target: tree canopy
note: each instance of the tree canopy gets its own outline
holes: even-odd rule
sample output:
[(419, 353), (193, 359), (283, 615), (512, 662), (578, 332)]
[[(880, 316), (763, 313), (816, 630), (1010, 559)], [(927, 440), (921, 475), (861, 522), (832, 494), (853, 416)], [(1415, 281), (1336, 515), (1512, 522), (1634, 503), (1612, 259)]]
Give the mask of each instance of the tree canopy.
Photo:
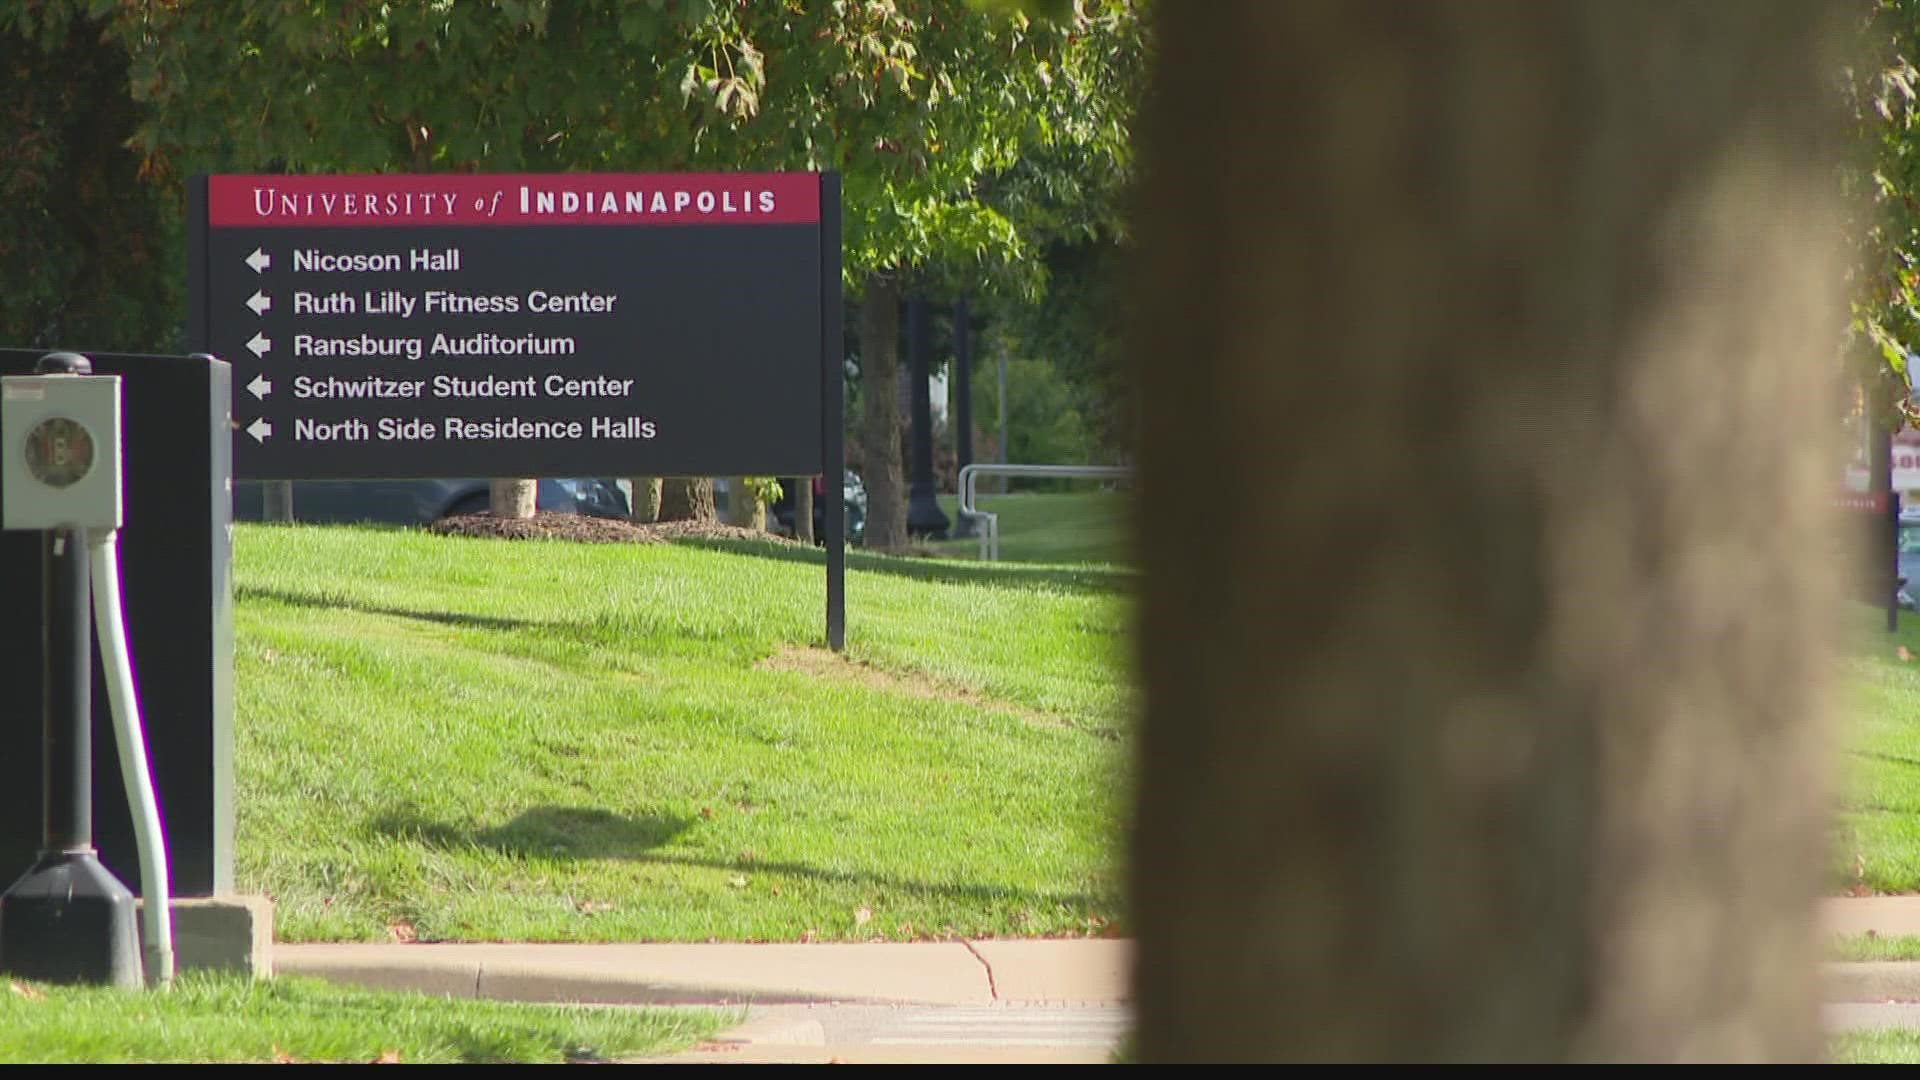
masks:
[[(1074, 181), (1063, 169), (1113, 176), (1126, 170), (1129, 73), (1141, 67), (1141, 28), (1131, 0), (1100, 0), (1047, 20), (951, 0), (642, 0), (408, 0), (376, 5), (354, 0), (232, 0), (221, 5), (120, 2), (90, 4), (131, 56), (130, 90), (148, 111), (133, 140), (149, 173), (162, 177), (250, 168), (292, 171), (836, 170), (844, 174), (846, 274), (855, 285), (872, 270), (938, 264), (1012, 266), (1029, 248), (1027, 230), (1057, 225)], [(1051, 154), (1062, 169), (1035, 166)]]

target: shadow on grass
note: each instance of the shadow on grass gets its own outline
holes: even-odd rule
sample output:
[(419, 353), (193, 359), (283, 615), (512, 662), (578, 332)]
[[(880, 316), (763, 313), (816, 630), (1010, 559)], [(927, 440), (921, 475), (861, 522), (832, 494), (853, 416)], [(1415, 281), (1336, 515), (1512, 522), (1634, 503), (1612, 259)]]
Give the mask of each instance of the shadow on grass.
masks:
[[(1130, 570), (974, 562), (965, 560), (880, 555), (851, 549), (846, 555), (849, 569), (943, 583), (1025, 589), (1048, 587), (1080, 592), (1116, 593), (1130, 590), (1138, 576)], [(672, 543), (717, 551), (825, 566), (825, 549), (798, 545), (704, 537), (674, 539)]]
[(505, 825), (472, 831), (426, 818), (407, 808), (387, 812), (370, 822), (368, 827), (378, 835), (444, 849), (479, 847), (521, 857), (592, 859), (636, 858), (672, 840), (694, 824), (692, 818), (670, 817), (627, 818), (598, 808), (532, 807)]
[(534, 630), (551, 633), (569, 630), (569, 624), (555, 621), (519, 619), (454, 612), (393, 608), (367, 604), (345, 597), (241, 585), (235, 588), (236, 600), (263, 600), (291, 606), (330, 610), (347, 610), (365, 614), (411, 619), (458, 627), (504, 631)]
[(1909, 767), (1920, 767), (1920, 758), (1876, 751), (1854, 749), (1849, 752), (1855, 757)]
[(392, 810), (370, 821), (369, 828), (380, 836), (448, 850), (477, 847), (525, 858), (622, 859), (666, 865), (779, 874), (837, 884), (882, 887), (904, 893), (1035, 905), (1065, 905), (1083, 909), (1110, 906), (1114, 900), (1081, 893), (1051, 893), (994, 884), (939, 884), (907, 880), (885, 874), (831, 870), (800, 863), (764, 860), (724, 860), (663, 853), (656, 850), (693, 826), (692, 818), (670, 817), (629, 818), (596, 808), (545, 806), (528, 809), (503, 826), (474, 830), (430, 820), (407, 808)]

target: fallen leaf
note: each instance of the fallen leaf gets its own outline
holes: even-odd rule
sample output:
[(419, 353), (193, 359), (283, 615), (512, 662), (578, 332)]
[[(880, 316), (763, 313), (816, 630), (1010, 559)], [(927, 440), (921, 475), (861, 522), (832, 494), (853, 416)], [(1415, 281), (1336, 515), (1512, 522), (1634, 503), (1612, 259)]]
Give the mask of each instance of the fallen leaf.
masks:
[(855, 922), (857, 926), (863, 926), (871, 920), (873, 913), (869, 907), (863, 906), (854, 911)]
[(15, 981), (10, 980), (9, 987), (12, 993), (29, 1000), (41, 1000), (45, 998), (45, 993), (34, 987)]
[(743, 875), (733, 875), (728, 880), (729, 886), (737, 889), (746, 887), (748, 883), (748, 878)]
[(801, 936), (802, 943), (813, 943), (818, 938), (817, 930), (813, 929), (806, 929)]
[(777, 884), (771, 887), (771, 894), (777, 897), (782, 895), (782, 891), (780, 886)]
[(714, 817), (714, 813), (711, 807), (702, 807), (700, 813), (701, 817), (704, 819), (710, 820)]
[(1897, 653), (1899, 659), (1904, 662), (1911, 662), (1914, 658), (1912, 652), (1905, 646), (1903, 645), (1898, 648)]
[(594, 915), (601, 912), (614, 909), (614, 903), (588, 900), (580, 902), (576, 906), (578, 910), (587, 915)]
[(388, 928), (389, 935), (394, 941), (402, 943), (411, 943), (417, 941), (418, 937), (416, 928), (409, 922), (403, 920), (392, 924)]
[(277, 1045), (272, 1046), (272, 1055), (275, 1062), (282, 1064), (299, 1064), (299, 1060), (286, 1052)]
[(396, 1049), (390, 1049), (384, 1051), (369, 1064), (399, 1064), (403, 1062), (400, 1051)]

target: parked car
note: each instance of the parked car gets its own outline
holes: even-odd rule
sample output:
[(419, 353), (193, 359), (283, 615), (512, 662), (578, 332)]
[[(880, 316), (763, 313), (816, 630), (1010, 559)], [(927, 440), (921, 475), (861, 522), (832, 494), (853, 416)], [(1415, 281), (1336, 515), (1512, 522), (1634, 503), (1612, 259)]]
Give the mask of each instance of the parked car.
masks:
[[(849, 543), (858, 543), (863, 537), (868, 504), (867, 494), (860, 476), (850, 469), (844, 473), (843, 494), (846, 506), (847, 539)], [(795, 501), (790, 478), (783, 482), (782, 497), (768, 508), (773, 520), (781, 531), (791, 535), (795, 527)], [(812, 481), (814, 497), (813, 506), (813, 534), (817, 542), (823, 542), (825, 530), (825, 477), (813, 477)]]
[[(292, 480), (293, 517), (297, 522), (330, 524), (363, 522), (413, 525), (430, 523), (444, 517), (485, 511), (489, 504), (488, 479), (359, 480)], [(630, 506), (623, 490), (610, 478), (564, 478), (537, 480), (536, 506), (539, 511), (571, 513), (600, 517), (625, 518)], [(264, 481), (235, 481), (233, 488), (233, 518), (237, 521), (258, 521), (264, 518)]]

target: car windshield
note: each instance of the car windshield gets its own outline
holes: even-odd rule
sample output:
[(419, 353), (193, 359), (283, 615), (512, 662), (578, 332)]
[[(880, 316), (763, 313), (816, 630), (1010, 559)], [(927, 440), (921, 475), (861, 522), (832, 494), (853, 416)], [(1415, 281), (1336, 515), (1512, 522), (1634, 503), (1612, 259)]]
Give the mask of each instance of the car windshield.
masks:
[(1903, 523), (1899, 529), (1898, 550), (1900, 554), (1920, 554), (1920, 522), (1915, 523)]

